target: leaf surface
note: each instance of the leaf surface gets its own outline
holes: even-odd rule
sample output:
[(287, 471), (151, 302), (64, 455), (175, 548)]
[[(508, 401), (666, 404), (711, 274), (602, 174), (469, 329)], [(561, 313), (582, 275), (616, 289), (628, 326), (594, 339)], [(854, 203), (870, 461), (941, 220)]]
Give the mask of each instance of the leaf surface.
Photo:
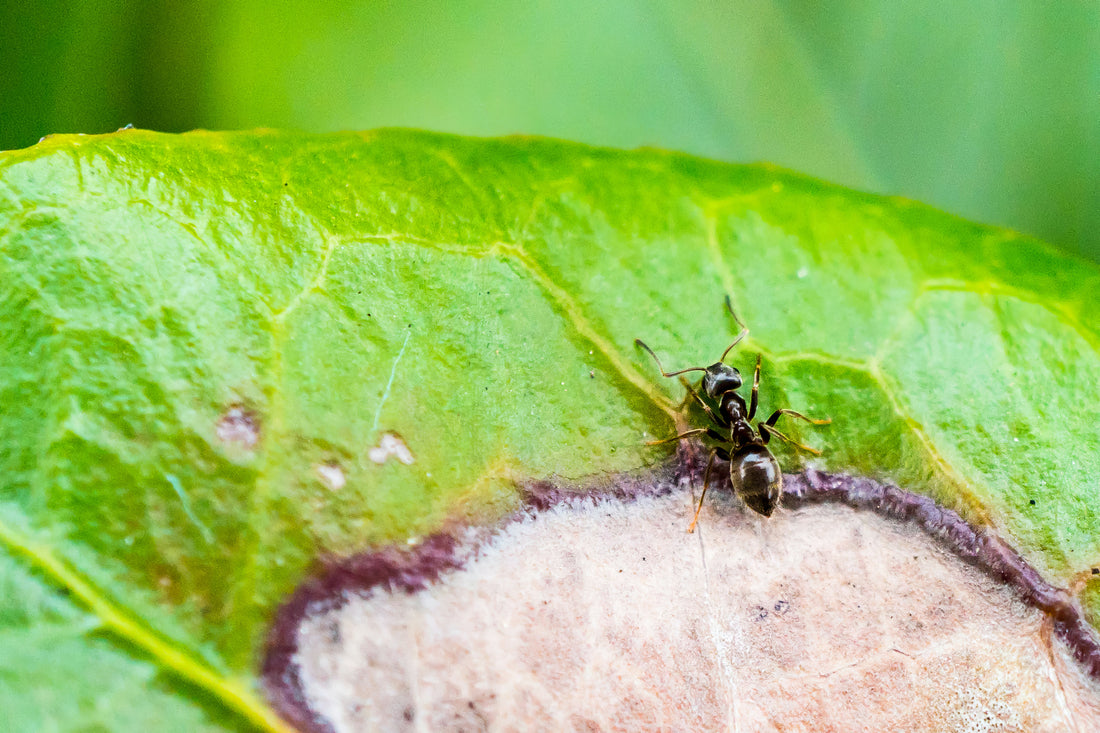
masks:
[[(12, 647), (37, 651), (6, 656), (11, 679), (42, 680), (64, 648), (67, 661), (42, 689), (62, 700), (50, 724), (69, 730), (100, 700), (102, 669), (120, 686), (102, 714), (123, 729), (153, 709), (182, 729), (280, 725), (252, 689), (259, 645), (271, 614), (315, 557), (423, 536), (452, 521), (491, 521), (516, 507), (518, 480), (556, 476), (574, 479), (645, 468), (669, 453), (643, 444), (676, 430), (681, 389), (632, 344), (642, 337), (670, 368), (709, 364), (738, 329), (721, 304), (726, 293), (753, 333), (730, 359), (746, 373), (763, 353), (762, 412), (785, 406), (834, 421), (828, 429), (788, 431), (824, 451), (821, 467), (887, 478), (995, 526), (1053, 581), (1065, 586), (1100, 562), (1100, 433), (1090, 407), (1100, 386), (1100, 270), (1026, 237), (969, 223), (910, 202), (860, 194), (766, 166), (732, 166), (659, 151), (619, 152), (539, 139), (478, 140), (404, 131), (319, 136), (282, 132), (161, 134), (128, 131), (100, 137), (62, 136), (0, 157), (0, 405), (0, 581), (13, 589), (0, 632)], [(397, 436), (412, 462), (378, 459), (384, 435)], [(802, 459), (780, 452), (788, 470)]]

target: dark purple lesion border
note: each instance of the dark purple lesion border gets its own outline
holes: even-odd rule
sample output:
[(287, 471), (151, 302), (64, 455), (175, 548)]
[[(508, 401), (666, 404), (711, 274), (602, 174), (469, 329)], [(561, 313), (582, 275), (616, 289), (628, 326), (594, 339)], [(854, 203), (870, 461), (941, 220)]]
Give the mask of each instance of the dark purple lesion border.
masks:
[(324, 560), (278, 610), (268, 637), (262, 668), (262, 677), (269, 701), (284, 718), (301, 730), (331, 733), (331, 725), (310, 708), (295, 658), (298, 650), (298, 626), (309, 615), (341, 607), (352, 594), (374, 590), (412, 592), (422, 590), (445, 574), (461, 567), (458, 540), (450, 534), (441, 533), (427, 538), (412, 549), (390, 547), (345, 558)]
[[(1067, 591), (1049, 584), (1006, 542), (986, 529), (975, 528), (953, 511), (937, 505), (932, 499), (866, 478), (824, 473), (811, 469), (800, 474), (785, 474), (783, 504), (792, 509), (813, 505), (840, 504), (919, 527), (954, 554), (996, 580), (1012, 588), (1022, 601), (1048, 615), (1056, 634), (1065, 641), (1088, 675), (1100, 682), (1100, 643), (1075, 598)], [(352, 596), (368, 594), (376, 590), (412, 593), (424, 589), (444, 575), (461, 569), (467, 557), (476, 555), (476, 544), (457, 527), (428, 537), (412, 547), (390, 547), (349, 557), (322, 560), (277, 612), (268, 637), (261, 673), (270, 704), (288, 721), (305, 732), (331, 733), (332, 727), (310, 707), (296, 661), (299, 625), (307, 616), (339, 608)], [(699, 482), (701, 470), (691, 450), (681, 450), (676, 461), (647, 475), (617, 477), (586, 488), (543, 480), (520, 485), (524, 506), (500, 525), (577, 500), (626, 501), (672, 493), (690, 482)], [(713, 488), (720, 489), (728, 477), (715, 480)]]
[(955, 555), (1014, 590), (1022, 601), (1046, 614), (1052, 622), (1055, 633), (1067, 643), (1074, 656), (1090, 677), (1100, 681), (1100, 644), (1076, 599), (1066, 590), (1051, 585), (1004, 540), (990, 531), (973, 527), (955, 512), (938, 505), (930, 498), (864, 478), (827, 474), (810, 469), (801, 474), (785, 476), (784, 503), (791, 508), (819, 504), (840, 504), (863, 510), (869, 510), (882, 517), (914, 524), (945, 546)]

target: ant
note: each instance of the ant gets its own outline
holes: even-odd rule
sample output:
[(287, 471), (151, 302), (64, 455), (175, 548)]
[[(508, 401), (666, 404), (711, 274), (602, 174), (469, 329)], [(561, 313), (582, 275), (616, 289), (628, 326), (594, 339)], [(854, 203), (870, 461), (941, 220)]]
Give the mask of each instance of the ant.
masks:
[(657, 355), (638, 338), (634, 342), (652, 356), (663, 376), (667, 378), (702, 370), (701, 388), (706, 400), (681, 376), (681, 383), (719, 429), (711, 427), (692, 429), (671, 438), (647, 443), (657, 445), (704, 434), (721, 444), (711, 449), (704, 473), (703, 491), (688, 532), (692, 533), (698, 520), (709, 483), (709, 475), (715, 455), (730, 462), (730, 479), (735, 494), (750, 508), (768, 518), (780, 504), (782, 492), (782, 473), (777, 461), (767, 446), (772, 436), (819, 456), (819, 451), (796, 442), (775, 428), (775, 424), (783, 414), (817, 425), (830, 424), (830, 419), (816, 420), (789, 409), (778, 409), (766, 420), (758, 421), (755, 430), (750, 422), (756, 416), (761, 368), (761, 354), (757, 356), (749, 405), (737, 392), (744, 382), (738, 369), (723, 363), (729, 352), (748, 335), (749, 330), (737, 317), (727, 296), (725, 305), (742, 330), (717, 362), (707, 367), (692, 367), (672, 372), (665, 371)]

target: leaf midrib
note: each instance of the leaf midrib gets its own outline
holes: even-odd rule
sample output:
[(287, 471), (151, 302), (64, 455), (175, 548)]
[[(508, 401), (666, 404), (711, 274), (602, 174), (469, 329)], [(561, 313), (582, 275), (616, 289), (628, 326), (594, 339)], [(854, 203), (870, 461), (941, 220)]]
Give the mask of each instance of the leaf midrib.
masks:
[(56, 555), (51, 547), (32, 538), (0, 519), (0, 541), (15, 554), (25, 557), (31, 566), (48, 577), (55, 584), (66, 589), (84, 604), (101, 621), (102, 626), (145, 652), (161, 666), (200, 688), (208, 691), (228, 708), (258, 728), (275, 733), (294, 733), (294, 729), (286, 723), (257, 695), (248, 681), (238, 678), (229, 678), (214, 670), (200, 658), (159, 636), (128, 609), (114, 601), (85, 576)]

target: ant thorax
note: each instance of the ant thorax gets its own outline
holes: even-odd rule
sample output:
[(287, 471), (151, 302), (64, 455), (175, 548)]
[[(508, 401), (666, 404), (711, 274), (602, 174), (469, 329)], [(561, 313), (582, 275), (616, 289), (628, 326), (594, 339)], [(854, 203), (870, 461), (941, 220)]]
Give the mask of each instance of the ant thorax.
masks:
[(719, 414), (723, 416), (730, 424), (741, 422), (746, 420), (747, 408), (745, 401), (740, 395), (732, 391), (722, 393), (719, 399)]
[(730, 392), (722, 395), (719, 414), (728, 422), (730, 430), (730, 441), (736, 449), (748, 444), (760, 443), (760, 440), (750, 424), (744, 399), (736, 393)]

